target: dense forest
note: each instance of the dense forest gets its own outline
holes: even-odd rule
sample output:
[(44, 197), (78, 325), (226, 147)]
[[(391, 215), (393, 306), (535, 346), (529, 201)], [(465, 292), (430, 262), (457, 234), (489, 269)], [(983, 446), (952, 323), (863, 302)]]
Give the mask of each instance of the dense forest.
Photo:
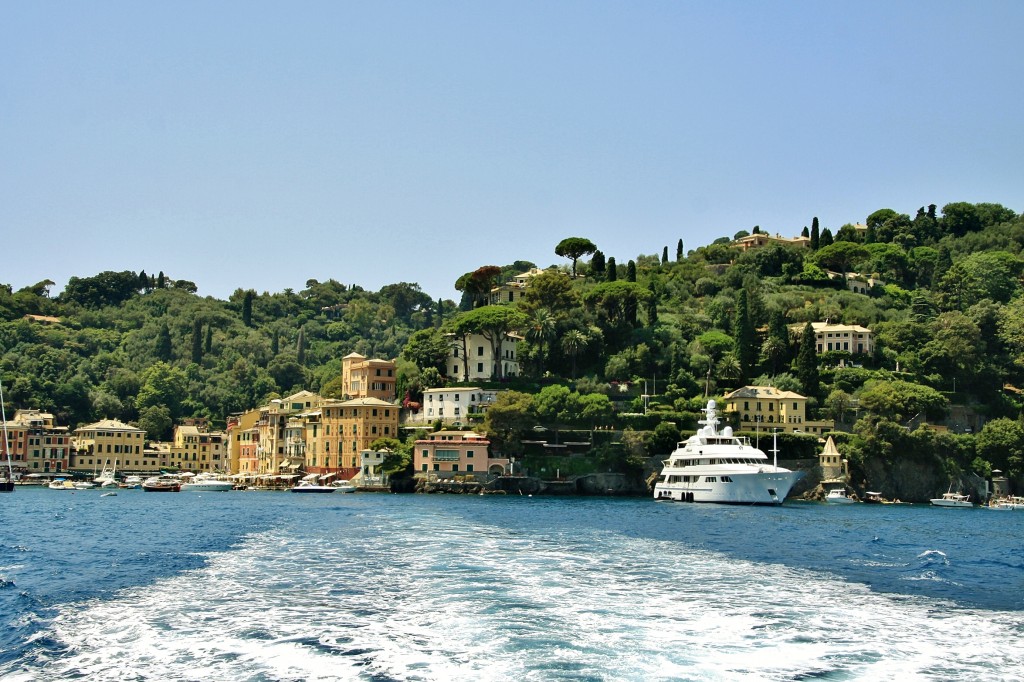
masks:
[[(489, 305), (490, 290), (536, 264), (479, 265), (453, 280), (462, 300), (433, 300), (414, 283), (400, 282), (374, 292), (332, 281), (309, 280), (302, 291), (264, 292), (237, 289), (227, 301), (198, 296), (193, 282), (128, 270), (72, 279), (59, 294), (48, 279), (17, 291), (0, 284), (0, 369), (9, 411), (22, 406), (43, 409), (71, 428), (106, 417), (137, 424), (155, 438), (167, 438), (176, 420), (194, 415), (222, 425), (226, 416), (303, 388), (340, 398), (341, 358), (351, 352), (398, 360), (401, 397), (415, 403), (422, 388), (456, 384), (464, 378), (445, 375), (452, 333), (517, 334), (521, 374), (494, 382), (507, 389), (484, 423), (498, 445), (514, 453), (532, 427), (592, 429), (603, 424), (622, 429), (627, 460), (663, 452), (691, 427), (704, 400), (747, 384), (772, 385), (807, 395), (812, 414), (837, 420), (837, 438), (857, 477), (897, 485), (891, 473), (911, 463), (945, 483), (966, 473), (986, 477), (999, 468), (1019, 483), (1024, 469), (1024, 422), (1020, 419), (1024, 381), (1024, 218), (999, 204), (960, 202), (919, 208), (913, 216), (885, 208), (838, 228), (821, 227), (815, 217), (803, 231), (810, 248), (778, 244), (743, 251), (735, 242), (760, 228), (724, 236), (686, 252), (683, 242), (650, 245), (651, 255), (605, 254), (587, 237), (569, 237), (552, 246), (554, 264), (532, 279), (522, 301), (509, 305)], [(825, 320), (868, 327), (875, 333), (875, 352), (861, 356), (839, 351), (816, 354), (806, 324)], [(867, 293), (856, 293), (832, 273), (859, 273)]]

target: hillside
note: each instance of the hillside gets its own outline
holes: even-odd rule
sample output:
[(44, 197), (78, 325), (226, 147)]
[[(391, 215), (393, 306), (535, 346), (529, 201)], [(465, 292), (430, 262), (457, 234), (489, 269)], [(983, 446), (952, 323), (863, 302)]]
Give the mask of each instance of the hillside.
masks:
[[(16, 292), (0, 286), (0, 365), (9, 413), (19, 407), (41, 408), (72, 428), (105, 417), (134, 422), (156, 437), (167, 437), (175, 420), (195, 415), (222, 424), (226, 416), (303, 387), (338, 398), (341, 357), (354, 351), (370, 357), (400, 358), (400, 387), (412, 397), (423, 388), (460, 380), (445, 376), (445, 331), (503, 324), (523, 337), (517, 350), (522, 375), (502, 382), (513, 390), (487, 424), (496, 439), (515, 449), (524, 430), (539, 421), (557, 427), (589, 429), (605, 423), (637, 428), (625, 443), (635, 457), (663, 451), (691, 422), (705, 395), (718, 396), (746, 384), (770, 384), (809, 396), (811, 412), (837, 420), (841, 450), (850, 460), (855, 478), (898, 481), (901, 466), (929, 472), (936, 485), (969, 473), (987, 477), (997, 468), (1019, 480), (1024, 469), (1024, 434), (1019, 387), (1024, 385), (1024, 297), (1022, 293), (1024, 218), (998, 204), (958, 203), (920, 208), (913, 217), (886, 208), (870, 214), (862, 224), (819, 229), (816, 218), (805, 231), (809, 246), (775, 243), (745, 250), (737, 244), (760, 232), (728, 234), (685, 253), (683, 244), (649, 245), (653, 255), (605, 254), (582, 236), (551, 245), (558, 263), (533, 279), (521, 300), (499, 313), (487, 300), (491, 288), (534, 266), (526, 262), (476, 268), (456, 279), (462, 301), (434, 301), (413, 283), (399, 282), (373, 292), (335, 282), (308, 281), (304, 290), (273, 293), (237, 290), (227, 301), (196, 296), (194, 283), (129, 271), (74, 278), (55, 296), (48, 279)], [(826, 321), (869, 327), (876, 337), (872, 353), (808, 352), (805, 324)], [(646, 382), (651, 396), (644, 405), (636, 387)], [(647, 419), (623, 418), (622, 412), (646, 412)]]

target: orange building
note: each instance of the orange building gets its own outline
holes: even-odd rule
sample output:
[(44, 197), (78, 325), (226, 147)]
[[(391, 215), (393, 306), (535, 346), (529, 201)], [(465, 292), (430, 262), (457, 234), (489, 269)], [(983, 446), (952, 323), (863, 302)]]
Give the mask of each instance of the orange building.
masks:
[(363, 398), (374, 398), (388, 402), (394, 402), (396, 393), (396, 364), (392, 361), (377, 359), (368, 359), (357, 353), (352, 353), (342, 359), (342, 370), (343, 392), (348, 399)]

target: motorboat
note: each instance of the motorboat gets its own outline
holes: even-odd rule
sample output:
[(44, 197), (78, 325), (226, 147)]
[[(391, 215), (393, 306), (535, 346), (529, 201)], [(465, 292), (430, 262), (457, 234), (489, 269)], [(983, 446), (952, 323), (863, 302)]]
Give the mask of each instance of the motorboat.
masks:
[(302, 480), (296, 485), (290, 488), (290, 491), (294, 493), (331, 493), (338, 492), (340, 489), (333, 485), (321, 485), (316, 483), (311, 480)]
[(955, 493), (950, 490), (939, 498), (934, 498), (929, 501), (933, 506), (957, 508), (970, 508), (974, 507), (969, 495), (959, 493)]
[(851, 504), (856, 502), (856, 500), (848, 495), (846, 488), (834, 488), (829, 490), (825, 497), (825, 501), (830, 504)]
[(892, 502), (884, 497), (882, 493), (877, 491), (865, 491), (864, 496), (864, 502), (870, 504), (892, 504)]
[(230, 491), (234, 489), (234, 482), (228, 479), (221, 478), (213, 474), (208, 474), (204, 473), (190, 478), (181, 484), (181, 491), (204, 492)]
[(1003, 510), (1024, 510), (1024, 496), (1005, 496), (1007, 497), (997, 498), (992, 500), (989, 505), (989, 508)]
[(125, 477), (120, 484), (119, 487), (123, 489), (137, 489), (141, 488), (143, 481), (142, 477), (134, 475), (130, 475)]
[(56, 478), (50, 482), (47, 487), (53, 490), (65, 490), (63, 491), (72, 490), (70, 491), (76, 490), (75, 485), (72, 481), (64, 478)]
[(141, 483), (142, 490), (148, 492), (179, 492), (181, 489), (181, 480), (175, 476), (163, 475), (148, 478)]
[(773, 447), (776, 461), (771, 463), (763, 451), (751, 445), (748, 438), (735, 436), (728, 425), (719, 432), (716, 403), (711, 399), (703, 410), (706, 417), (698, 422), (702, 427), (685, 441), (679, 442), (670, 457), (663, 461), (663, 468), (654, 489), (654, 498), (658, 500), (738, 504), (781, 505), (795, 483), (805, 474), (801, 471), (792, 471), (777, 465), (777, 449)]
[(335, 492), (340, 493), (355, 493), (355, 487), (350, 480), (337, 480), (331, 484), (334, 486)]
[(78, 481), (73, 484), (73, 487), (77, 490), (87, 490), (92, 489), (97, 487), (97, 484), (90, 481)]

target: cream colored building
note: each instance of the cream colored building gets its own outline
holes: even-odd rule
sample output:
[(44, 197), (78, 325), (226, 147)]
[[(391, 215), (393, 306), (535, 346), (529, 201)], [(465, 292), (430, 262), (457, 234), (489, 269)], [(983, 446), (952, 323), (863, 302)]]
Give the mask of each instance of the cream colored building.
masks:
[[(521, 338), (514, 334), (506, 334), (500, 345), (499, 358), (494, 359), (490, 341), (480, 334), (469, 334), (464, 340), (458, 337), (452, 337), (451, 348), (451, 355), (448, 360), (449, 377), (459, 381), (487, 381), (498, 375), (496, 363), (501, 362), (501, 376), (506, 377), (518, 376), (520, 370), (516, 354), (516, 343)], [(468, 365), (468, 378), (464, 370)], [(463, 357), (463, 353), (468, 353), (468, 358)]]
[[(811, 322), (816, 339), (816, 350), (819, 354), (832, 351), (844, 351), (853, 354), (872, 354), (874, 350), (873, 333), (870, 329), (857, 325), (849, 325), (826, 322)], [(790, 326), (791, 331), (799, 337), (806, 325), (798, 323)]]
[(531, 280), (545, 271), (538, 268), (532, 268), (526, 272), (517, 275), (511, 280), (491, 289), (489, 303), (493, 305), (517, 303), (522, 300)]
[(773, 245), (792, 246), (800, 248), (808, 248), (810, 245), (810, 238), (801, 236), (790, 238), (759, 232), (735, 240), (733, 244), (741, 248), (743, 252), (753, 249), (762, 248)]
[(288, 429), (289, 419), (301, 412), (305, 412), (317, 409), (322, 401), (320, 396), (309, 391), (302, 391), (287, 397), (271, 400), (269, 404), (259, 409), (260, 414), (255, 424), (258, 433), (257, 458), (257, 473), (263, 475), (278, 475), (289, 466), (291, 460), (287, 451), (289, 435), (293, 437), (292, 431)]
[(101, 469), (106, 463), (116, 467), (118, 471), (158, 471), (162, 463), (158, 459), (148, 456), (144, 451), (146, 443), (146, 431), (112, 419), (106, 419), (79, 428), (74, 431), (74, 438), (77, 454), (71, 468), (81, 470)]
[(739, 428), (743, 430), (763, 429), (767, 430), (778, 429), (784, 432), (801, 432), (821, 435), (834, 428), (834, 422), (830, 420), (809, 420), (806, 416), (806, 408), (807, 398), (795, 392), (783, 391), (771, 386), (746, 386), (727, 394), (724, 398), (725, 405), (724, 414), (736, 420)]
[(498, 390), (485, 390), (478, 387), (447, 387), (423, 390), (422, 408), (418, 412), (408, 415), (405, 425), (431, 424), (439, 419), (446, 424), (457, 423), (467, 423), (470, 415), (479, 415), (497, 398)]
[(371, 443), (380, 438), (400, 438), (398, 430), (399, 406), (376, 398), (368, 397), (349, 400), (324, 400), (316, 414), (311, 415), (306, 427), (305, 471), (322, 475), (334, 474), (347, 480), (359, 474), (362, 468), (361, 453), (370, 449)]

